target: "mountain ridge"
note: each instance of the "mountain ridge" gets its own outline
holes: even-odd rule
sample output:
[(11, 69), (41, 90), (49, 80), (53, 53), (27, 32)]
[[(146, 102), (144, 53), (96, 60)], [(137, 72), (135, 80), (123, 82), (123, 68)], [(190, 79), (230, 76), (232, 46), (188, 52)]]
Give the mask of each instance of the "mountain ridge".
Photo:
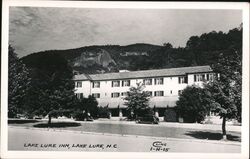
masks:
[[(50, 50), (33, 53), (22, 58), (21, 59), (27, 67), (32, 68), (42, 65), (46, 65), (40, 63), (40, 58), (51, 60), (49, 55), (52, 54), (56, 57), (64, 58), (76, 74), (81, 73), (91, 74), (100, 73), (117, 72), (120, 70), (127, 70), (134, 71), (166, 68), (194, 66), (203, 65), (212, 65), (217, 63), (222, 54), (223, 57), (232, 56), (236, 53), (242, 58), (242, 28), (234, 28), (226, 33), (213, 31), (208, 33), (205, 33), (199, 36), (191, 36), (187, 42), (186, 46), (184, 47), (173, 48), (170, 43), (165, 43), (162, 45), (164, 46), (144, 43), (137, 43), (123, 46), (119, 45), (95, 45), (63, 50)], [(53, 58), (55, 65), (57, 61)]]
[(77, 48), (61, 50), (49, 50), (33, 53), (23, 57), (21, 58), (28, 66), (29, 64), (31, 59), (36, 59), (36, 56), (46, 56), (47, 53), (53, 53), (63, 57), (67, 60), (75, 72), (82, 73), (88, 73), (92, 74), (93, 73), (114, 72), (119, 70), (119, 67), (117, 63), (118, 58), (121, 56), (125, 57), (130, 56), (146, 56), (149, 51), (153, 51), (158, 49), (162, 47), (163, 46), (143, 43), (134, 43), (136, 44), (123, 45), (125, 46), (117, 45), (98, 45), (86, 46)]

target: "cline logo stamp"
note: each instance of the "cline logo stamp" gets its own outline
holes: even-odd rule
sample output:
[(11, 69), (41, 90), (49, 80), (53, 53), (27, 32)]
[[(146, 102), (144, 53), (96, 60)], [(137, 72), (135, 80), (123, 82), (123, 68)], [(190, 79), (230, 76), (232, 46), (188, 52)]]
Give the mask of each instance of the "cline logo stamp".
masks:
[(155, 141), (154, 143), (153, 141), (152, 147), (151, 145), (150, 151), (159, 152), (168, 152), (170, 148), (167, 147), (167, 143), (160, 141)]

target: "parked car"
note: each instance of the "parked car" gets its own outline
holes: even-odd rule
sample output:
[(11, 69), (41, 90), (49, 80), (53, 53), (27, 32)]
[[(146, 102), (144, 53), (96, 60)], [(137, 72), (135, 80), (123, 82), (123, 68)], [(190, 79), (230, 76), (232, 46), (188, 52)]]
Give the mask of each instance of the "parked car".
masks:
[(38, 119), (40, 120), (44, 117), (40, 116), (34, 116), (33, 119)]
[(80, 117), (75, 119), (77, 120), (75, 121), (93, 121), (95, 120), (91, 117)]
[(87, 113), (83, 113), (85, 114), (79, 114), (75, 117), (76, 121), (94, 121), (93, 117), (89, 114)]
[(17, 114), (17, 118), (20, 119), (26, 119), (26, 116), (23, 114)]
[(158, 124), (159, 122), (159, 118), (153, 115), (146, 115), (142, 117), (138, 117), (136, 120), (136, 123), (147, 124)]

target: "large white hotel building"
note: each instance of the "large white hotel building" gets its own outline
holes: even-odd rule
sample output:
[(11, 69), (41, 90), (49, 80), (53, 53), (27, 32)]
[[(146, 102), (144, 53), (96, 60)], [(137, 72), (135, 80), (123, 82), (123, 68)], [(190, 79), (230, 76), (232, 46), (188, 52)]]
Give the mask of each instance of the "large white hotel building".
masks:
[[(83, 97), (87, 97), (90, 95), (94, 96), (97, 99), (99, 106), (106, 107), (107, 105), (110, 110), (114, 110), (118, 108), (121, 109), (127, 108), (125, 107), (123, 98), (126, 96), (126, 92), (130, 90), (128, 89), (133, 86), (140, 82), (145, 84), (145, 88), (144, 91), (150, 92), (151, 96), (150, 103), (150, 107), (155, 108), (162, 111), (159, 111), (160, 116), (163, 116), (163, 110), (167, 108), (172, 108), (176, 106), (176, 102), (182, 90), (188, 86), (195, 85), (202, 86), (203, 80), (212, 80), (214, 75), (210, 66), (196, 66), (194, 67), (187, 67), (164, 69), (147, 70), (139, 71), (128, 71), (124, 70), (116, 73), (90, 74), (89, 75), (85, 74), (76, 75), (74, 76), (75, 84), (75, 93), (79, 98)], [(112, 116), (118, 116), (118, 113), (113, 113)]]

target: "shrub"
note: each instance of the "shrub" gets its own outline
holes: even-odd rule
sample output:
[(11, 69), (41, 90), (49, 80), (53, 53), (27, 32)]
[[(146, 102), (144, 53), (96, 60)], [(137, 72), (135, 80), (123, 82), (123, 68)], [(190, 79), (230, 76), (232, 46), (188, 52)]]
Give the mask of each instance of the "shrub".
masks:
[(182, 118), (183, 116), (184, 122), (190, 123), (197, 122), (199, 123), (204, 120), (210, 109), (209, 108), (209, 103), (206, 97), (206, 95), (205, 90), (199, 87), (194, 86), (190, 86), (183, 90), (183, 91), (179, 98), (179, 99), (176, 104), (177, 106), (176, 108), (178, 113)]
[(98, 116), (101, 118), (110, 118), (110, 112), (108, 108), (109, 107), (99, 107), (98, 110)]

